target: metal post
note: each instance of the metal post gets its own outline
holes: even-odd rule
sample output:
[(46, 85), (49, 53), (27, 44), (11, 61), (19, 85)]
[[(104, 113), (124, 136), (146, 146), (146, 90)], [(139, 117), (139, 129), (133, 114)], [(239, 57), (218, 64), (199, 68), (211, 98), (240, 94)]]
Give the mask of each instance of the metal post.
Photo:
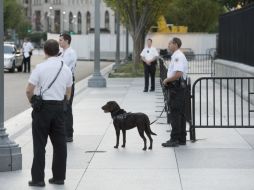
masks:
[(4, 60), (3, 55), (3, 39), (4, 35), (3, 28), (3, 1), (0, 1), (0, 171), (9, 171), (18, 170), (22, 168), (22, 161), (21, 148), (16, 143), (12, 141), (8, 138), (8, 133), (7, 135), (6, 130), (4, 127), (4, 71), (3, 64)]
[(116, 56), (115, 63), (113, 67), (113, 69), (117, 69), (115, 68), (119, 67), (120, 63), (120, 16), (118, 11), (115, 12), (116, 18)]
[(126, 59), (125, 57), (126, 62), (128, 62), (129, 54), (129, 32), (127, 26), (126, 28)]
[(103, 78), (100, 72), (100, 0), (95, 0), (95, 38), (94, 55), (94, 70), (93, 77), (88, 80), (88, 87), (96, 87), (100, 88), (102, 87), (106, 87), (106, 81), (104, 77)]

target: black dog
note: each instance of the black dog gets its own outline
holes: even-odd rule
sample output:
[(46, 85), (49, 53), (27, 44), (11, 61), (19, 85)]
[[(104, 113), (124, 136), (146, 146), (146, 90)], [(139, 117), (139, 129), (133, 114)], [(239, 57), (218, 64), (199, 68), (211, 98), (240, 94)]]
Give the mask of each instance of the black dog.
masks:
[(123, 136), (123, 143), (122, 147), (125, 147), (126, 139), (126, 130), (133, 129), (131, 128), (137, 127), (138, 129), (139, 134), (143, 140), (144, 142), (144, 146), (143, 150), (147, 150), (146, 139), (143, 132), (145, 132), (148, 137), (150, 141), (150, 144), (149, 149), (152, 149), (153, 140), (151, 136), (152, 135), (157, 135), (151, 131), (149, 118), (146, 114), (142, 113), (126, 113), (126, 111), (120, 108), (118, 104), (114, 101), (108, 101), (102, 108), (106, 114), (107, 113), (110, 112), (112, 118), (116, 133), (116, 145), (113, 147), (118, 149), (119, 143), (120, 130), (122, 130)]

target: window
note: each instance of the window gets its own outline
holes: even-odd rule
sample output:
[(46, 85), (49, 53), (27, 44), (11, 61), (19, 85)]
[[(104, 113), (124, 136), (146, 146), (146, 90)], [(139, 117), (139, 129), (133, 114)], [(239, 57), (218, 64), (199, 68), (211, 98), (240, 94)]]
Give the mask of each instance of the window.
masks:
[(71, 11), (69, 14), (69, 31), (72, 32), (73, 32), (73, 15)]
[(110, 28), (110, 24), (109, 13), (107, 10), (105, 13), (105, 30), (106, 28), (109, 32)]
[(90, 32), (91, 24), (91, 16), (89, 10), (86, 15), (86, 33), (88, 34)]
[(82, 16), (80, 12), (78, 12), (78, 34), (81, 34), (82, 32)]

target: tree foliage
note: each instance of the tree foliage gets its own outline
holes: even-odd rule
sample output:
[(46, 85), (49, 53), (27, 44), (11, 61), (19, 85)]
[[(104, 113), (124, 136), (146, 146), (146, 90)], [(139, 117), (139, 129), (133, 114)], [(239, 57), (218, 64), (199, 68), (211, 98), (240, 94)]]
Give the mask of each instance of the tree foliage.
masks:
[(123, 24), (127, 27), (133, 39), (134, 44), (133, 53), (134, 63), (138, 63), (140, 59), (139, 60), (139, 55), (144, 46), (144, 39), (150, 28), (157, 20), (159, 16), (164, 14), (167, 10), (168, 5), (171, 0), (104, 0), (108, 6), (112, 8), (113, 10), (118, 11), (121, 16), (121, 20)]
[(188, 26), (188, 31), (193, 32), (210, 32), (214, 31), (218, 23), (218, 17), (222, 12), (223, 14), (223, 6), (216, 1), (214, 0), (173, 0), (170, 4), (167, 16), (167, 20), (171, 22), (175, 25), (183, 25)]
[(252, 3), (254, 3), (254, 0), (218, 0), (219, 4), (220, 3), (229, 9), (231, 9), (235, 8), (239, 5), (242, 7), (246, 6)]
[(24, 9), (20, 3), (19, 3), (15, 0), (4, 0), (4, 28), (5, 34), (7, 34), (7, 30), (11, 30), (16, 32), (20, 37), (22, 37), (27, 34), (27, 30), (30, 26), (29, 22), (26, 17), (24, 13)]

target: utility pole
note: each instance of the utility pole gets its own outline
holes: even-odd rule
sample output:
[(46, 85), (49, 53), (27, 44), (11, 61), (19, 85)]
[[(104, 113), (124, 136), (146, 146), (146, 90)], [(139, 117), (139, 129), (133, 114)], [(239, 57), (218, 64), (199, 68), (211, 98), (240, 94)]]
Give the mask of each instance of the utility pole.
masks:
[(13, 141), (11, 141), (8, 137), (8, 133), (7, 135), (6, 130), (4, 127), (4, 69), (3, 65), (4, 60), (3, 53), (3, 41), (4, 33), (3, 26), (4, 28), (3, 19), (3, 1), (1, 0), (0, 3), (0, 172), (7, 171), (11, 171), (18, 170), (22, 168), (22, 158), (21, 149), (18, 144), (17, 144)]
[(101, 75), (100, 70), (100, 0), (95, 0), (95, 37), (94, 54), (94, 70), (93, 77), (88, 80), (88, 87), (95, 87), (99, 88), (106, 87), (106, 79)]

